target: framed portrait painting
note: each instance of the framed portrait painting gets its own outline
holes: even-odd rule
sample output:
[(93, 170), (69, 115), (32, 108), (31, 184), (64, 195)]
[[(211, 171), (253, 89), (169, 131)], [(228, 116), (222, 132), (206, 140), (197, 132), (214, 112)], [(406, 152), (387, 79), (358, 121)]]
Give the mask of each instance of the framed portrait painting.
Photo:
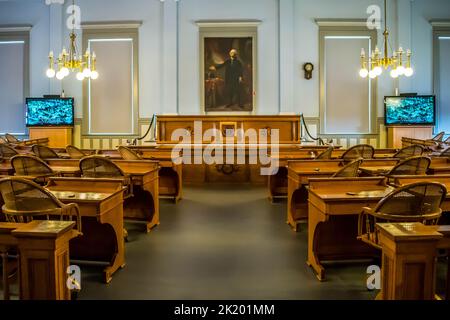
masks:
[(233, 36), (228, 35), (215, 36), (205, 35), (201, 38), (202, 44), (202, 97), (205, 113), (217, 112), (228, 113), (237, 113), (242, 112), (249, 113), (253, 113), (255, 102), (255, 85), (254, 81), (255, 77), (255, 36), (251, 35), (237, 35)]

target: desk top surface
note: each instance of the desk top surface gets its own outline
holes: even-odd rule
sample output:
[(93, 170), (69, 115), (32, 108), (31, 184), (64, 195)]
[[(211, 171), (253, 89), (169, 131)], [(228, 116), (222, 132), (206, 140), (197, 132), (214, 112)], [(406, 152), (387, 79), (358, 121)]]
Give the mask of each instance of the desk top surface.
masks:
[(67, 191), (55, 191), (50, 189), (52, 188), (48, 188), (49, 191), (57, 198), (62, 201), (77, 201), (96, 202), (100, 202), (105, 200), (115, 194), (113, 193), (101, 193), (93, 192)]
[(330, 200), (340, 200), (344, 201), (363, 200), (379, 200), (385, 197), (390, 193), (396, 189), (392, 187), (380, 186), (373, 185), (375, 186), (367, 186), (365, 190), (360, 190), (350, 191), (343, 191), (336, 189), (329, 188), (325, 189), (313, 190), (309, 190), (314, 194), (325, 201)]

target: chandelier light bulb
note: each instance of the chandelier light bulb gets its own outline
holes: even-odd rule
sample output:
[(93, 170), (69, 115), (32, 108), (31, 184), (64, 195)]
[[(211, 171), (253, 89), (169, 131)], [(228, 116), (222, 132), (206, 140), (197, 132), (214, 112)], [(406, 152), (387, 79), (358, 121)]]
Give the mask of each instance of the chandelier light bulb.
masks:
[(85, 80), (83, 79), (85, 78), (83, 73), (82, 72), (78, 72), (76, 76), (77, 80), (81, 81)]
[(383, 72), (381, 67), (379, 66), (378, 66), (374, 68), (374, 71), (377, 76), (380, 76), (382, 73)]
[(364, 68), (360, 70), (359, 74), (362, 78), (366, 78), (368, 76), (369, 72), (367, 69)]
[(58, 80), (62, 80), (64, 77), (63, 73), (61, 72), (63, 71), (59, 71), (56, 73), (56, 77)]
[(414, 70), (410, 67), (408, 67), (407, 69), (406, 67), (404, 74), (406, 77), (410, 77), (414, 74)]
[(88, 68), (86, 68), (83, 70), (83, 74), (85, 78), (87, 78), (91, 77), (91, 70)]
[(405, 71), (405, 67), (403, 66), (399, 66), (398, 65), (397, 70), (398, 75), (404, 75)]
[(94, 71), (91, 72), (90, 78), (94, 80), (98, 79), (99, 75), (99, 74), (98, 72), (94, 70)]
[(47, 77), (50, 78), (54, 78), (56, 73), (54, 69), (49, 68), (46, 72)]
[(376, 72), (374, 71), (376, 70), (371, 70), (369, 73), (369, 77), (372, 79), (376, 78), (377, 76)]
[(399, 75), (396, 69), (395, 69), (393, 70), (392, 70), (390, 74), (393, 79), (394, 77), (394, 79), (399, 77)]
[(62, 73), (63, 77), (65, 77), (69, 75), (70, 73), (69, 69), (66, 67), (62, 67), (64, 68), (61, 68), (60, 72)]

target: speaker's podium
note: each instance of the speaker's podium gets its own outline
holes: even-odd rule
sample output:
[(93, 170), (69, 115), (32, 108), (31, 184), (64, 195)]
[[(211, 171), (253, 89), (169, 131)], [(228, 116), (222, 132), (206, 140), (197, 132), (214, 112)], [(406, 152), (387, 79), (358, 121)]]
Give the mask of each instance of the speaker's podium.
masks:
[(73, 136), (73, 127), (66, 126), (68, 127), (29, 127), (29, 138), (32, 139), (49, 138), (48, 146), (51, 148), (66, 148), (66, 146), (72, 144)]
[(433, 134), (434, 126), (387, 126), (388, 134), (388, 148), (393, 148), (398, 149), (402, 148), (402, 138), (408, 138), (420, 140), (428, 140), (432, 138)]

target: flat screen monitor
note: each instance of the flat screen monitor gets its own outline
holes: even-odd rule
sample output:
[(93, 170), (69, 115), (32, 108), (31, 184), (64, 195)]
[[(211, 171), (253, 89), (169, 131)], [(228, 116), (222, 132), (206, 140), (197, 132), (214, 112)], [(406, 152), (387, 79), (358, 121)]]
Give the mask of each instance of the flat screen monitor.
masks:
[(74, 126), (74, 98), (26, 98), (26, 126), (29, 127), (66, 126)]
[(436, 121), (436, 111), (435, 96), (428, 95), (430, 96), (419, 96), (385, 97), (385, 124), (388, 126), (410, 126), (415, 125), (434, 126)]

